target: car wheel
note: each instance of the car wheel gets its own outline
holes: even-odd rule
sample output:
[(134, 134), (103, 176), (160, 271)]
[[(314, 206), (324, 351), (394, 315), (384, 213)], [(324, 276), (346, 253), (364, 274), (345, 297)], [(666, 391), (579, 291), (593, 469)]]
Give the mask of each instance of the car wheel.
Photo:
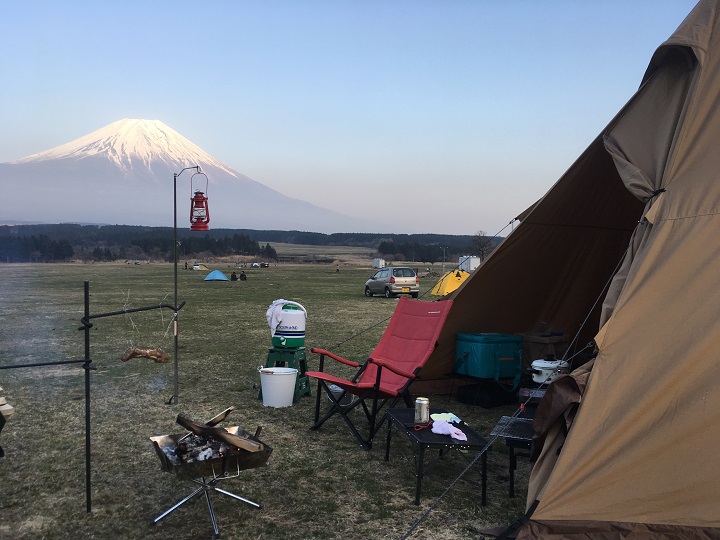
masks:
[(418, 298), (419, 294), (417, 293), (413, 293), (411, 294), (412, 298), (416, 298), (414, 299)]
[(373, 294), (368, 286), (366, 286), (365, 289), (364, 293), (366, 297), (372, 297), (373, 295)]
[(391, 298), (394, 296), (390, 289), (388, 288), (386, 288), (385, 291), (385, 297), (387, 298)]

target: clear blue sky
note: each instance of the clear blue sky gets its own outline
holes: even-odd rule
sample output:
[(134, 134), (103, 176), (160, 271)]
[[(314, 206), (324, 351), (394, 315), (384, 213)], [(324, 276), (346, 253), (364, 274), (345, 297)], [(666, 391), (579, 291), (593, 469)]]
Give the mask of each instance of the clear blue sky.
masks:
[(655, 49), (673, 32), (695, 5), (695, 0), (310, 0), (122, 1), (0, 1), (3, 25), (0, 35), (0, 162), (14, 160), (67, 142), (123, 118), (159, 119), (229, 166), (282, 193), (348, 214), (403, 223), (402, 231), (461, 234), (496, 233), (516, 215), (544, 194), (634, 93)]

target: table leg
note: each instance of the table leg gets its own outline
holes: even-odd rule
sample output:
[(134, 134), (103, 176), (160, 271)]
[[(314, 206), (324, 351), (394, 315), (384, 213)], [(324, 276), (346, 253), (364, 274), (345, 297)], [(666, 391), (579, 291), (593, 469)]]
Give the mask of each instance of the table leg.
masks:
[(420, 447), (416, 471), (416, 476), (417, 480), (416, 485), (416, 490), (415, 505), (419, 505), (420, 503), (421, 482), (422, 482), (424, 466), (424, 460), (425, 448), (421, 445)]
[(388, 431), (386, 443), (385, 460), (385, 461), (389, 461), (389, 456), (390, 448), (392, 433), (393, 423), (394, 423), (392, 418), (388, 418)]
[(514, 472), (516, 468), (517, 459), (515, 454), (514, 447), (512, 444), (509, 448), (509, 497), (514, 497)]
[(484, 450), (481, 457), (482, 465), (481, 472), (482, 476), (481, 481), (482, 488), (481, 489), (481, 505), (486, 507), (487, 485), (487, 452), (488, 451)]

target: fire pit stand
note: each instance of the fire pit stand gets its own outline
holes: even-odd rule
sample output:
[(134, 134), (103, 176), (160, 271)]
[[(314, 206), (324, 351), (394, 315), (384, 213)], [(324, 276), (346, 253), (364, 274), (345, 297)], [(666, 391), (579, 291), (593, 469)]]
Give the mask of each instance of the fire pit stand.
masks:
[(210, 495), (210, 491), (213, 490), (259, 509), (262, 505), (216, 486), (219, 481), (238, 477), (241, 469), (237, 468), (237, 473), (230, 476), (214, 476), (209, 480), (205, 478), (197, 479), (191, 479), (191, 481), (199, 485), (194, 491), (167, 510), (154, 519), (154, 523), (157, 523), (184, 504), (192, 499), (199, 494), (204, 493), (214, 533), (215, 539), (220, 537), (218, 524), (213, 505)]
[[(195, 434), (179, 434), (150, 437), (160, 461), (163, 471), (175, 473), (179, 479), (188, 480), (199, 486), (195, 490), (154, 519), (155, 525), (183, 505), (202, 493), (205, 497), (215, 537), (219, 538), (220, 534), (213, 504), (209, 494), (214, 491), (259, 509), (261, 505), (217, 486), (220, 481), (238, 477), (241, 471), (266, 465), (272, 449), (258, 439), (260, 427), (253, 436), (237, 426), (225, 429), (212, 427), (212, 421), (204, 425), (193, 423), (186, 419), (189, 423), (181, 424), (187, 427), (192, 426)], [(184, 459), (178, 457), (178, 448), (185, 446), (192, 446), (198, 441), (208, 455), (204, 458), (190, 458), (188, 453)], [(219, 453), (217, 449), (218, 442), (223, 445)], [(228, 442), (239, 444), (228, 447)]]

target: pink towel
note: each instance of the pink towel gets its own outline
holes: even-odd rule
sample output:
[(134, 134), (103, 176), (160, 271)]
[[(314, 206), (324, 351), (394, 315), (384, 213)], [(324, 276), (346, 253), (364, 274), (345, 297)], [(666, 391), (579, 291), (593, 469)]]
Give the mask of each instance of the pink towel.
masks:
[(465, 441), (467, 440), (467, 436), (458, 428), (454, 426), (448, 422), (443, 420), (433, 421), (432, 428), (433, 433), (449, 435), (453, 438), (458, 440)]

